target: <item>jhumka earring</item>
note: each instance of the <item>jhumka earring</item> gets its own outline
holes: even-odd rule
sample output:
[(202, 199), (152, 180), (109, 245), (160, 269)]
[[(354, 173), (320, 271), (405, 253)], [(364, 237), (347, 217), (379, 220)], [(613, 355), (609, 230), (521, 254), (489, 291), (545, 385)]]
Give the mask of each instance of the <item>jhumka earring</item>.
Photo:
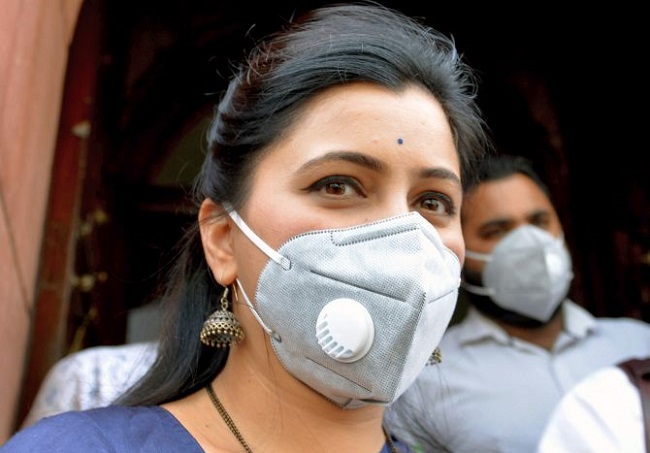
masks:
[(436, 365), (442, 362), (442, 354), (439, 347), (438, 348), (437, 346), (431, 355), (428, 360), (427, 365)]
[(241, 342), (244, 337), (244, 332), (239, 322), (228, 308), (228, 287), (226, 287), (220, 299), (221, 308), (212, 313), (204, 323), (200, 335), (201, 342), (206, 345), (217, 348), (224, 348)]

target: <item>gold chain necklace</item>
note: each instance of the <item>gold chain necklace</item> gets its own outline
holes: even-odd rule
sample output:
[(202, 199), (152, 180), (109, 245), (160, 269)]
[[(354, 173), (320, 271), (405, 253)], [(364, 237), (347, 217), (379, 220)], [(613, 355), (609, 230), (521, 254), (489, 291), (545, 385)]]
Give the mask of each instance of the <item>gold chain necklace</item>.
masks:
[[(243, 447), (247, 453), (252, 453), (251, 449), (248, 445), (232, 419), (216, 395), (211, 384), (207, 384), (205, 387), (209, 396), (211, 401), (230, 430)], [(391, 453), (399, 453), (399, 451), (393, 442), (391, 437), (386, 430), (385, 427), (382, 427)]]

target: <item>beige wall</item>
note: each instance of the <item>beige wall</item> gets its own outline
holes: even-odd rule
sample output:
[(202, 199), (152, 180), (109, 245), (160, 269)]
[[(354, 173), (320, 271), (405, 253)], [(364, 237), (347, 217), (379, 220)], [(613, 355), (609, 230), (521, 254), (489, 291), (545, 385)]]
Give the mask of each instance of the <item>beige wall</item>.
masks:
[(0, 9), (0, 342), (3, 346), (0, 350), (0, 444), (4, 443), (13, 430), (28, 344), (45, 215), (47, 210), (48, 194), (69, 45), (73, 35), (76, 20), (82, 0), (3, 0)]

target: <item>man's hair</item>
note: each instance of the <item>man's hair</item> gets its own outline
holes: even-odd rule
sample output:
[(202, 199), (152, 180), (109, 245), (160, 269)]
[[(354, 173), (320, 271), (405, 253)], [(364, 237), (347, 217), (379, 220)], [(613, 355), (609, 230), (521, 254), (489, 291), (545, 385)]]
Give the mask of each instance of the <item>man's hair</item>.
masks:
[(489, 155), (479, 162), (475, 170), (475, 178), (466, 190), (466, 195), (472, 193), (480, 183), (503, 179), (518, 173), (525, 175), (535, 182), (544, 192), (551, 199), (551, 194), (549, 189), (535, 170), (532, 161), (526, 157), (506, 154)]

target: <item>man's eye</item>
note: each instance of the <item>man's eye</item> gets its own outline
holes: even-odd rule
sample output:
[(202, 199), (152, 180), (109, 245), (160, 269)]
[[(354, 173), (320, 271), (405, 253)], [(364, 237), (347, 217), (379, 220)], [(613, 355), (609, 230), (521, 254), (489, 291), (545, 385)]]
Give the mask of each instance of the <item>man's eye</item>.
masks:
[(489, 240), (500, 240), (504, 236), (509, 233), (510, 229), (501, 227), (497, 227), (495, 228), (490, 228), (482, 230), (480, 235), (482, 239)]
[(550, 228), (550, 220), (546, 218), (542, 219), (539, 219), (533, 222), (531, 222), (531, 224), (538, 227), (542, 229), (549, 230)]

